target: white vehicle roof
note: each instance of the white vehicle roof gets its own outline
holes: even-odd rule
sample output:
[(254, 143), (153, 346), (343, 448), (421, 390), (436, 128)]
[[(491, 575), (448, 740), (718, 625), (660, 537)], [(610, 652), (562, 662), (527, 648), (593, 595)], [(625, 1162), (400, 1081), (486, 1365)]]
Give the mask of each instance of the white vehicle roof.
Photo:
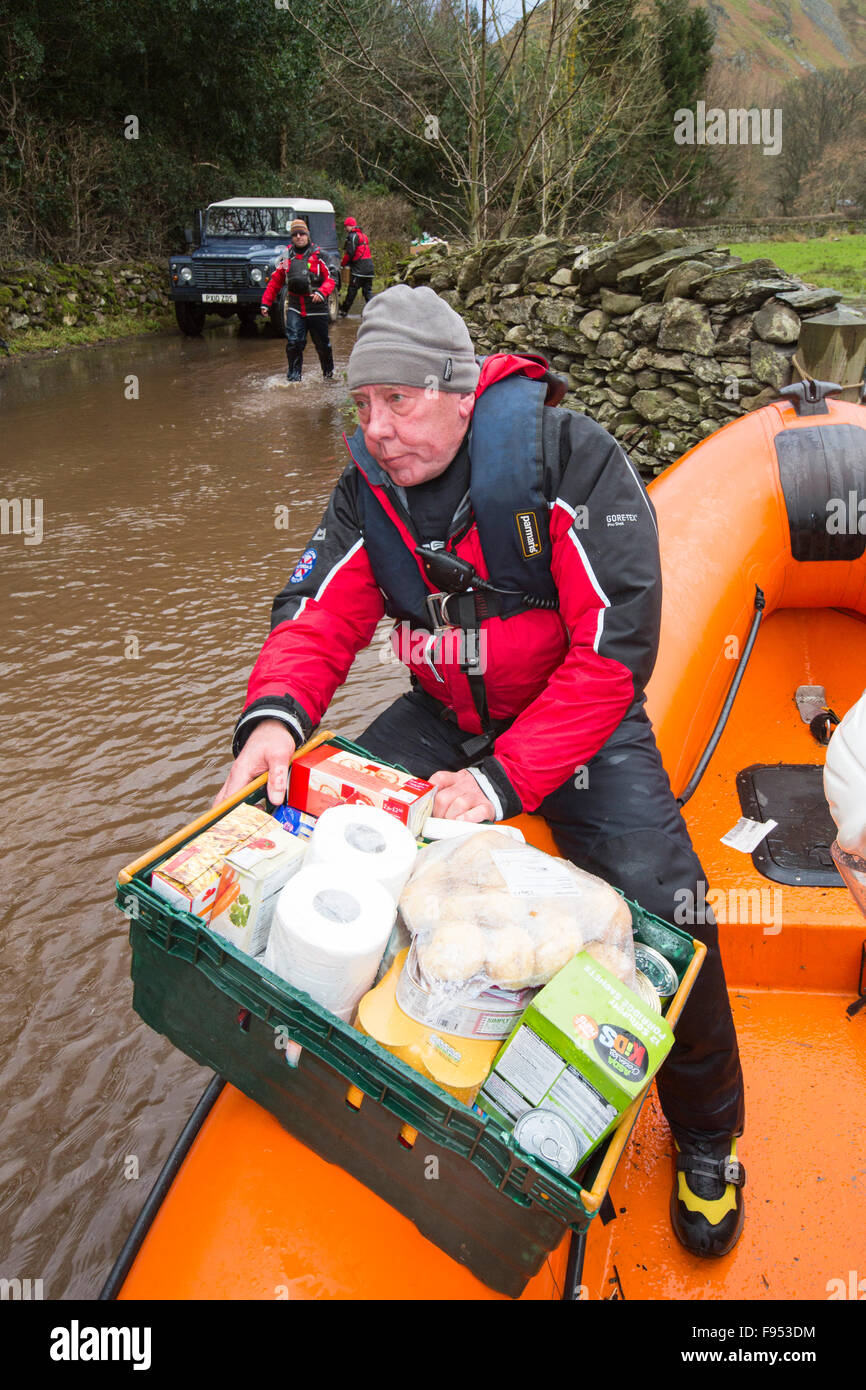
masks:
[(318, 212), (334, 212), (333, 204), (325, 200), (321, 200), (297, 198), (288, 195), (282, 198), (238, 197), (211, 203), (209, 207), (280, 207), (290, 206), (299, 211)]

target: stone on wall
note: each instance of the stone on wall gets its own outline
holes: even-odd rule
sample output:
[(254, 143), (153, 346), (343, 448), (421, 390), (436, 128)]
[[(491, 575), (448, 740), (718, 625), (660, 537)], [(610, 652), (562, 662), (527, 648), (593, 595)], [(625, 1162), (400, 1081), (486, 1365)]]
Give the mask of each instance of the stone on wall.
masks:
[(797, 343), (800, 334), (801, 322), (798, 314), (788, 305), (772, 298), (754, 315), (753, 322), (754, 329), (759, 338), (767, 342), (778, 344)]
[(663, 309), (662, 304), (645, 304), (635, 311), (623, 327), (638, 344), (647, 344), (656, 338), (661, 320)]
[(657, 342), (659, 347), (667, 349), (680, 349), (703, 354), (711, 353), (715, 342), (708, 311), (702, 306), (686, 299), (674, 298), (664, 305), (658, 331)]
[(790, 357), (793, 353), (793, 349), (784, 350), (762, 341), (756, 341), (752, 344), (750, 358), (751, 374), (756, 380), (777, 388), (787, 384), (790, 378)]
[(601, 310), (613, 316), (630, 314), (641, 306), (642, 301), (639, 295), (618, 293), (603, 286), (600, 292)]
[(651, 284), (657, 285), (659, 294), (667, 278), (682, 261), (693, 261), (696, 254), (712, 249), (711, 245), (702, 246), (678, 247), (626, 268), (618, 274), (617, 286), (624, 291), (643, 289)]
[(666, 279), (662, 298), (664, 302), (673, 298), (684, 297), (689, 298), (697, 285), (708, 278), (712, 271), (705, 263), (692, 258), (691, 254), (693, 248), (689, 247), (690, 257), (676, 265)]
[(844, 297), (841, 292), (828, 288), (804, 288), (806, 289), (780, 292), (777, 297), (792, 307), (800, 314), (816, 314), (832, 308)]

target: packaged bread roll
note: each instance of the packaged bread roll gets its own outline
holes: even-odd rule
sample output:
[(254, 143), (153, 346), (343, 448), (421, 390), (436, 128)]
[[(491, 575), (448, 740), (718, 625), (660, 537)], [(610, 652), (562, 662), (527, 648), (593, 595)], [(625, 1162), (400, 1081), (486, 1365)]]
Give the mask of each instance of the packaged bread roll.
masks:
[(437, 842), (420, 849), (400, 899), (400, 914), (416, 944), (419, 971), (429, 989), (449, 998), (479, 993), (492, 986), (513, 990), (544, 985), (581, 950), (594, 948), (597, 959), (628, 985), (634, 985), (634, 958), (630, 909), (619, 893), (599, 877), (491, 829)]

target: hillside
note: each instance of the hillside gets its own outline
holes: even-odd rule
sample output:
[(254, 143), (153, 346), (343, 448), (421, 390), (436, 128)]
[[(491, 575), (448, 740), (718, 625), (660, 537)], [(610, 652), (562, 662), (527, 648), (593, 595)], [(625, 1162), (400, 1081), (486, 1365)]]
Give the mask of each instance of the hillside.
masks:
[(866, 63), (866, 0), (765, 0), (708, 0), (707, 7), (718, 37), (714, 53), (719, 66), (768, 76), (783, 81), (815, 69), (844, 68)]
[[(866, 63), (866, 0), (690, 0), (694, 7), (706, 8), (717, 35), (714, 51), (716, 73), (726, 70), (768, 80), (773, 87), (810, 71), (851, 67)], [(541, 0), (529, 21), (529, 32), (537, 32), (549, 21), (548, 0)], [(516, 0), (504, 0), (499, 12), (514, 23), (520, 10)], [(637, 0), (637, 10), (651, 11), (651, 0)], [(593, 0), (575, 0), (582, 9), (588, 8)], [(516, 23), (510, 34), (517, 33)]]

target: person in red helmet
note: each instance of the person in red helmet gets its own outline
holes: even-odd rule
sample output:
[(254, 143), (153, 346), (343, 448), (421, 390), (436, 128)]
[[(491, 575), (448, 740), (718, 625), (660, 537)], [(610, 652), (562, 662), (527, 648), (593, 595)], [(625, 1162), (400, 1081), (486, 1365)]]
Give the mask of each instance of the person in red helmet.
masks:
[(371, 299), (374, 269), (371, 257), (369, 240), (354, 218), (348, 217), (343, 221), (347, 232), (345, 249), (340, 266), (348, 266), (350, 270), (350, 280), (346, 297), (339, 311), (340, 317), (346, 317), (360, 288), (367, 303)]
[(261, 313), (267, 317), (272, 303), (285, 284), (287, 291), (285, 322), (287, 366), (287, 381), (301, 381), (303, 352), (309, 332), (319, 359), (323, 377), (331, 381), (334, 376), (334, 362), (329, 338), (327, 298), (337, 288), (320, 249), (311, 243), (308, 226), (302, 219), (296, 218), (290, 225), (291, 245), (284, 260), (279, 264), (270, 279), (262, 298)]

